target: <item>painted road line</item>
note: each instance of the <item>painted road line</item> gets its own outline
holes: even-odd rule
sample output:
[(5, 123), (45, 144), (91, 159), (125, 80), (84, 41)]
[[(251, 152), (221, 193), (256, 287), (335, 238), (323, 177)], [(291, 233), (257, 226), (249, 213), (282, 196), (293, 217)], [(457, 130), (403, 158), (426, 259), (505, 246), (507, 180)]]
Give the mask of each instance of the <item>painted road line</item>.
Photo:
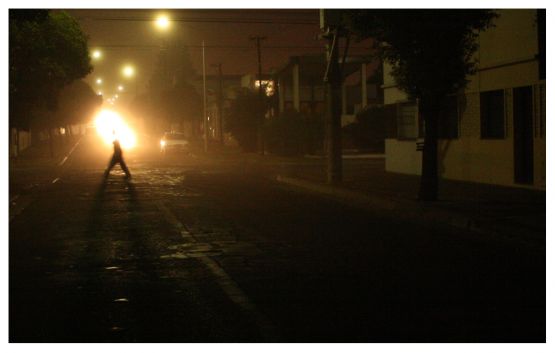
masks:
[(52, 182), (52, 184), (54, 184), (60, 180), (59, 176), (58, 178), (55, 178)]
[(218, 283), (227, 296), (249, 316), (256, 324), (259, 329), (262, 336), (268, 342), (276, 342), (278, 337), (278, 331), (274, 324), (264, 315), (259, 311), (237, 284), (225, 271), (217, 262), (206, 256), (197, 258), (213, 273)]
[[(254, 321), (260, 331), (261, 335), (269, 342), (273, 342), (277, 341), (278, 335), (278, 331), (274, 324), (264, 315), (258, 311), (256, 307), (233, 279), (225, 271), (218, 263), (207, 256), (195, 257), (210, 270), (218, 284), (231, 301), (237, 305), (245, 314)], [(196, 242), (195, 238), (161, 201), (157, 201), (157, 205), (164, 215), (167, 221), (175, 227), (180, 233), (185, 240), (192, 242)]]
[(83, 137), (81, 135), (81, 137), (75, 144), (69, 152), (59, 164), (59, 166), (62, 166), (68, 159), (79, 144)]
[(189, 242), (193, 243), (197, 241), (187, 230), (183, 225), (173, 214), (164, 204), (161, 200), (156, 202), (158, 208), (162, 211), (167, 222), (174, 226), (178, 230), (182, 237)]

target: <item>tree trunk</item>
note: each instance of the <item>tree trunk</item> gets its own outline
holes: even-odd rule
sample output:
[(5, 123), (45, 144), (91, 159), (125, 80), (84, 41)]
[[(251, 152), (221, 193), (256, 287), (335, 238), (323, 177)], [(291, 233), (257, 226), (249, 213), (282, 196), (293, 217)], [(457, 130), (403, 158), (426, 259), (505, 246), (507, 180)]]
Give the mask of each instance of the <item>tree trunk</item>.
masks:
[(15, 138), (16, 140), (16, 158), (19, 158), (20, 154), (20, 139), (19, 128), (16, 128)]
[(327, 155), (327, 178), (328, 184), (334, 185), (339, 184), (342, 180), (342, 156), (341, 123), (341, 86), (342, 80), (338, 60), (338, 49), (337, 44), (332, 46), (332, 39), (330, 39), (330, 54), (329, 58), (330, 64), (330, 71), (328, 75), (326, 103), (327, 103), (326, 117), (327, 123)]
[(54, 153), (53, 138), (52, 129), (48, 128), (49, 143), (50, 153), (51, 158), (54, 158)]
[(424, 148), (422, 155), (422, 170), (420, 187), (418, 199), (424, 201), (436, 201), (438, 196), (438, 123), (440, 112), (440, 99), (431, 99), (428, 101), (422, 100), (420, 103), (420, 110), (423, 114), (425, 126)]

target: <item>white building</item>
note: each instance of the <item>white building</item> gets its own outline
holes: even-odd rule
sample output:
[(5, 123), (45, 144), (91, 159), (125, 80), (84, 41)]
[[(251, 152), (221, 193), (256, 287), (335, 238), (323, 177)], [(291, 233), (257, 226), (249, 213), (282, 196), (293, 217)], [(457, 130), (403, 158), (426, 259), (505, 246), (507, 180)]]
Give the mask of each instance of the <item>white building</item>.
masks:
[[(456, 97), (451, 97), (451, 112), (443, 117), (438, 148), (440, 178), (546, 190), (545, 88), (545, 11), (530, 9), (500, 10), (494, 26), (479, 35), (480, 48), (476, 54), (479, 64), (477, 73), (469, 78), (470, 82), (465, 91)], [(395, 136), (386, 139), (386, 171), (420, 175), (422, 154), (416, 146), (423, 138), (423, 124), (419, 117), (417, 104), (407, 101), (406, 95), (398, 89), (390, 74), (390, 67), (384, 64), (384, 103), (397, 105), (397, 127)]]

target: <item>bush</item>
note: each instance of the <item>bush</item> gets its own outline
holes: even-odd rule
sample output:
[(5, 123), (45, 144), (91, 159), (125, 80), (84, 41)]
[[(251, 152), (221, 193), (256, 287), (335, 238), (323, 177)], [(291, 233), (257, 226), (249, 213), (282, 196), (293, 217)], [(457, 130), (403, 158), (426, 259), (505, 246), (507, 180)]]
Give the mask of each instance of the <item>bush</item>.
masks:
[(261, 100), (259, 94), (248, 90), (244, 90), (238, 93), (237, 99), (232, 102), (227, 113), (225, 121), (225, 131), (229, 132), (237, 141), (240, 147), (244, 150), (249, 152), (256, 151), (257, 147), (257, 125), (263, 120), (267, 107), (267, 101)]
[(266, 149), (271, 153), (287, 156), (296, 155), (303, 153), (313, 153), (322, 145), (323, 133), (323, 126), (322, 119), (317, 116), (307, 117), (300, 113), (294, 110), (288, 110), (278, 116), (267, 121), (264, 130), (264, 137), (266, 145)]
[(390, 113), (386, 107), (380, 106), (376, 107), (370, 107), (357, 113), (355, 122), (344, 127), (343, 129), (344, 133), (352, 139), (353, 144), (357, 149), (383, 153), (385, 149), (386, 127), (387, 120)]

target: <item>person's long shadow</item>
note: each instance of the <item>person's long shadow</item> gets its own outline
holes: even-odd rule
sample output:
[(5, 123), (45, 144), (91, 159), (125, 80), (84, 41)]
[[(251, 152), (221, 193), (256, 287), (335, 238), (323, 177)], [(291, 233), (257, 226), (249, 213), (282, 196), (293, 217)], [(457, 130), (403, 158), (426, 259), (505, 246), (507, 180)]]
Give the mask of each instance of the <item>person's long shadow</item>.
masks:
[(94, 195), (92, 208), (89, 213), (87, 231), (86, 233), (88, 237), (97, 235), (102, 226), (102, 216), (103, 206), (105, 202), (105, 194), (108, 182), (107, 178), (103, 177)]
[[(124, 182), (117, 176), (102, 176), (93, 197), (93, 202), (90, 209), (84, 241), (85, 245), (80, 255), (78, 272), (83, 289), (87, 294), (83, 299), (82, 306), (85, 311), (89, 312), (90, 321), (87, 328), (84, 340), (94, 337), (100, 342), (124, 342), (131, 341), (134, 336), (132, 330), (112, 331), (109, 327), (128, 327), (136, 317), (137, 308), (133, 305), (131, 310), (123, 312), (115, 311), (111, 301), (113, 296), (128, 296), (135, 291), (127, 281), (121, 281), (121, 273), (136, 272), (141, 257), (137, 258), (136, 243), (141, 242), (140, 231), (141, 225), (139, 200), (134, 183), (126, 178)], [(124, 209), (118, 208), (124, 205)]]

